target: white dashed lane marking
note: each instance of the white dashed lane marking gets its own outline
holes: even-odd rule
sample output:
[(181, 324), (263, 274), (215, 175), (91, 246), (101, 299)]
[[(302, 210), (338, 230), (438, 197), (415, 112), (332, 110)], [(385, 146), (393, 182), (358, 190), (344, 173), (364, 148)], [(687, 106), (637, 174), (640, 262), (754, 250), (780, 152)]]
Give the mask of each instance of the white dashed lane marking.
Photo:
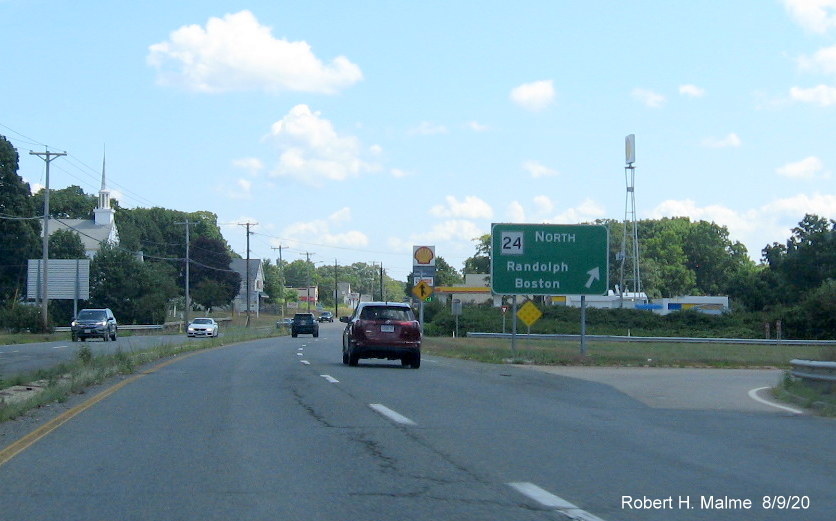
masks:
[(562, 498), (551, 493), (531, 483), (525, 482), (512, 482), (507, 484), (524, 495), (546, 507), (552, 508), (574, 520), (587, 521), (604, 521), (604, 520), (583, 510)]
[(319, 375), (327, 381), (331, 383), (339, 383), (339, 381), (329, 375)]
[(369, 406), (374, 410), (382, 415), (395, 422), (404, 425), (416, 425), (416, 423), (410, 419), (392, 410), (381, 404), (370, 404)]

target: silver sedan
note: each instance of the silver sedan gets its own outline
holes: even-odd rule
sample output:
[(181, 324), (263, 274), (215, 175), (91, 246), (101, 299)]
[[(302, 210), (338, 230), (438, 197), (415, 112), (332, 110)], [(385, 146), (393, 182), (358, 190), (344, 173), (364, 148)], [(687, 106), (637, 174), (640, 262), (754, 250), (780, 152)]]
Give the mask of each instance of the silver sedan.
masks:
[(187, 328), (187, 337), (217, 337), (219, 334), (219, 328), (217, 322), (211, 318), (194, 318), (189, 324)]

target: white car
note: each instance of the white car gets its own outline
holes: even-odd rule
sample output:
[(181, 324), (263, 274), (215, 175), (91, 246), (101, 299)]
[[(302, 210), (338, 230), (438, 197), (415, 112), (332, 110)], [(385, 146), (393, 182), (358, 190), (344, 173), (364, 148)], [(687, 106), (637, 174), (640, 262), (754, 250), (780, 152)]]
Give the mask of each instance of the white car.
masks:
[(189, 324), (187, 330), (187, 337), (218, 337), (219, 333), (219, 328), (217, 322), (211, 318), (194, 318)]

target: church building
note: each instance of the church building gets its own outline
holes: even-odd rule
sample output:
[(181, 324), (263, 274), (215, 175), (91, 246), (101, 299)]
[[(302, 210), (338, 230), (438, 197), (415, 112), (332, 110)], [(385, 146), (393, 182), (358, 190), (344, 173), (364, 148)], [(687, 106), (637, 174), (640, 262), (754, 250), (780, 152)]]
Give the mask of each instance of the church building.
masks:
[(102, 242), (107, 242), (118, 245), (119, 237), (114, 218), (115, 213), (110, 204), (110, 192), (106, 189), (105, 163), (103, 159), (101, 187), (99, 192), (97, 206), (94, 210), (94, 219), (58, 219), (50, 218), (48, 223), (50, 235), (60, 229), (69, 230), (77, 233), (84, 247), (87, 257), (92, 259), (99, 250)]

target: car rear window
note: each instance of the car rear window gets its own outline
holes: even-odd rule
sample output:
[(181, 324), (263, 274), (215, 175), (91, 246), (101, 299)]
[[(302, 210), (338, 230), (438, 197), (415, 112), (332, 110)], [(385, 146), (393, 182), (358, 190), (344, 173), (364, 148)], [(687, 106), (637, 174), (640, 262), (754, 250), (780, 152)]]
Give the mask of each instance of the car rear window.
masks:
[(410, 321), (414, 320), (410, 308), (400, 307), (368, 306), (361, 310), (360, 318), (364, 320), (383, 320), (406, 321)]

